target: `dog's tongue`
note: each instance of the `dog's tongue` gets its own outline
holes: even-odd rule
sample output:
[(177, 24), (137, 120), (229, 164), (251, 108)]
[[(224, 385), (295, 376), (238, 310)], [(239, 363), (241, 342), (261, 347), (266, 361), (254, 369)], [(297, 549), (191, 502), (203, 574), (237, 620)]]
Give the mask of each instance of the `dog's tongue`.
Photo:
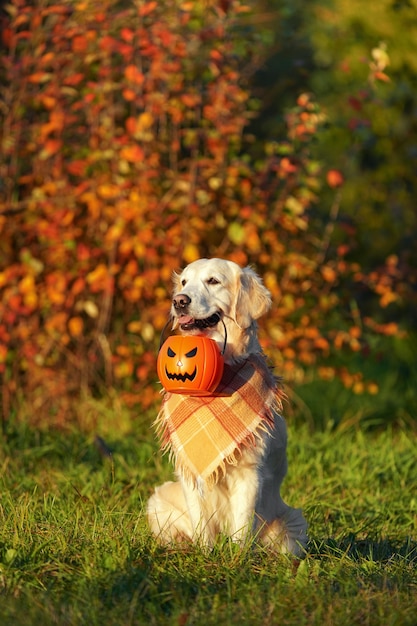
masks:
[(183, 315), (179, 317), (179, 321), (180, 325), (184, 325), (191, 324), (194, 322), (194, 318), (191, 316), (187, 315)]

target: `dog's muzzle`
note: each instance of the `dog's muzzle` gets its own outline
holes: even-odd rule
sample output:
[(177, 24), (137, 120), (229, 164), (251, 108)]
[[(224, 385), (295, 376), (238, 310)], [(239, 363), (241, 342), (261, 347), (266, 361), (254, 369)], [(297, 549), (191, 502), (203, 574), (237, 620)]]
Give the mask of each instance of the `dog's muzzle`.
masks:
[(186, 294), (180, 293), (173, 297), (172, 303), (180, 325), (181, 329), (187, 331), (187, 330), (198, 329), (202, 330), (216, 326), (219, 322), (221, 318), (220, 314), (217, 312), (204, 319), (197, 319), (188, 314), (188, 308), (191, 303), (191, 298)]
[(185, 315), (179, 316), (178, 320), (182, 330), (187, 330), (198, 329), (202, 330), (216, 326), (219, 322), (221, 318), (219, 313), (215, 313), (207, 318), (201, 319), (195, 319), (190, 316)]

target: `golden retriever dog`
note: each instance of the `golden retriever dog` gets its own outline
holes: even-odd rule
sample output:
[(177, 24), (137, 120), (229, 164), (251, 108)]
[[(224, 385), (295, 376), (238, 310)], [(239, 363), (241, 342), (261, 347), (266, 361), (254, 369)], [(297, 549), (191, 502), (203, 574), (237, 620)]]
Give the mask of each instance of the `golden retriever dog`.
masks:
[[(187, 540), (211, 547), (219, 535), (231, 537), (233, 541), (243, 542), (250, 538), (277, 551), (302, 556), (307, 542), (307, 525), (300, 509), (292, 508), (284, 502), (280, 494), (280, 488), (287, 471), (286, 445), (287, 438), (285, 421), (274, 406), (268, 425), (257, 432), (249, 445), (241, 446), (230, 460), (224, 462), (219, 477), (210, 483), (203, 479), (193, 480), (176, 462), (176, 455), (172, 454), (177, 480), (167, 482), (156, 488), (148, 502), (147, 513), (150, 530), (165, 545)], [(183, 334), (205, 335), (213, 339), (224, 352), (225, 366), (236, 367), (252, 356), (264, 359), (258, 339), (256, 320), (268, 311), (271, 305), (271, 295), (252, 268), (242, 269), (234, 262), (213, 258), (198, 260), (190, 264), (179, 274), (175, 274), (171, 313), (173, 320), (173, 328)]]

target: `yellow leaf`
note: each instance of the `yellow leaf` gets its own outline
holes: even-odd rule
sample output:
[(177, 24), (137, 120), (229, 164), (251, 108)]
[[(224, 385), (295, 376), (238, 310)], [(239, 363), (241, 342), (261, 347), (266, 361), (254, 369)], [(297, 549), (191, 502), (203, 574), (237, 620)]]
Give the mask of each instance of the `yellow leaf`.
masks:
[(386, 307), (393, 302), (395, 302), (398, 298), (397, 294), (396, 294), (392, 291), (389, 290), (385, 291), (380, 299), (380, 303), (381, 307), (385, 308)]
[(148, 112), (144, 112), (137, 118), (136, 129), (137, 131), (141, 131), (149, 129), (152, 125), (154, 120), (153, 121), (153, 116)]
[(22, 278), (19, 283), (19, 290), (21, 294), (26, 294), (33, 291), (35, 287), (34, 279), (33, 275), (29, 274)]
[(233, 222), (229, 224), (227, 232), (230, 241), (236, 245), (240, 245), (243, 244), (246, 238), (246, 234), (244, 226), (237, 222)]
[(359, 395), (365, 392), (365, 386), (363, 382), (361, 381), (356, 381), (353, 385), (352, 389), (354, 393)]
[(153, 325), (149, 323), (144, 323), (142, 328), (141, 335), (144, 340), (144, 341), (148, 342), (153, 340), (155, 333), (155, 331)]
[(200, 256), (198, 248), (195, 244), (190, 243), (185, 246), (183, 253), (183, 257), (186, 263), (190, 263), (200, 258)]
[(105, 264), (101, 263), (92, 271), (88, 274), (86, 278), (88, 283), (91, 284), (98, 282), (103, 279), (107, 278), (108, 274), (107, 266)]
[(36, 309), (36, 308), (38, 304), (38, 296), (36, 292), (35, 291), (31, 291), (24, 294), (23, 301), (25, 306), (32, 310)]
[(285, 207), (289, 210), (291, 214), (296, 215), (302, 215), (304, 212), (304, 207), (300, 201), (296, 198), (293, 196), (289, 196), (286, 201), (285, 203)]
[(93, 301), (89, 300), (83, 303), (83, 308), (86, 313), (90, 317), (94, 319), (98, 317), (99, 313), (98, 307), (97, 306)]
[(119, 189), (116, 185), (108, 183), (100, 184), (97, 190), (100, 196), (105, 199), (112, 199), (118, 196), (119, 194)]
[(372, 395), (375, 395), (379, 393), (379, 389), (378, 385), (374, 382), (370, 382), (369, 384), (368, 382), (367, 389), (368, 393)]
[(140, 332), (142, 325), (141, 321), (135, 320), (129, 323), (127, 327), (129, 332), (133, 333), (137, 333), (136, 334)]
[(118, 240), (122, 235), (124, 230), (124, 225), (123, 221), (119, 220), (118, 219), (117, 223), (110, 226), (106, 234), (106, 241), (109, 242), (114, 242)]

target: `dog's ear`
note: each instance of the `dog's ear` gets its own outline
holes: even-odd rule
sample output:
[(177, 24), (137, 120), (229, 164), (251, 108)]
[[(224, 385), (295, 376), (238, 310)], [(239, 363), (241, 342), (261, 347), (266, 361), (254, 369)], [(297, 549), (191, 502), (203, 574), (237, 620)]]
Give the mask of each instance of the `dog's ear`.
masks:
[(236, 299), (234, 307), (234, 318), (239, 327), (244, 328), (249, 328), (253, 320), (257, 319), (267, 312), (271, 305), (271, 294), (262, 283), (260, 278), (250, 267), (246, 267), (241, 273), (238, 278), (238, 283)]
[[(180, 277), (180, 273), (178, 273), (174, 271), (172, 274), (172, 292), (173, 296), (179, 292), (181, 287)], [(171, 330), (175, 330), (178, 326), (179, 324), (178, 320), (175, 316), (172, 321), (173, 321)]]
[(180, 290), (181, 285), (180, 278), (180, 273), (173, 271), (172, 276), (172, 280), (173, 290), (172, 290), (174, 295), (178, 293)]

